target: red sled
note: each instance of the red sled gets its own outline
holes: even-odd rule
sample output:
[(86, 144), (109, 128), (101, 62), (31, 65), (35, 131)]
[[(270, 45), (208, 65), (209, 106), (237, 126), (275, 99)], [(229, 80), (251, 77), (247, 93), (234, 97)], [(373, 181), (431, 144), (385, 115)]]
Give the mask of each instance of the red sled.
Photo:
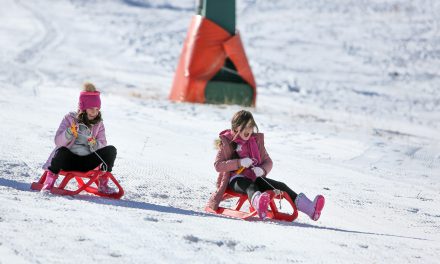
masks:
[[(267, 214), (267, 218), (275, 220), (278, 220), (290, 222), (294, 221), (298, 216), (298, 211), (295, 204), (290, 197), (286, 192), (282, 192), (278, 194), (271, 190), (266, 192), (270, 194), (269, 210)], [(248, 220), (252, 218), (257, 217), (257, 212), (249, 202), (249, 211), (242, 211), (241, 208), (248, 199), (247, 195), (234, 192), (228, 189), (223, 196), (222, 201), (233, 198), (238, 198), (238, 200), (235, 208), (220, 207), (215, 211), (208, 207), (204, 208), (206, 212), (224, 215), (230, 217), (239, 218), (244, 220)], [(281, 199), (286, 199), (290, 205), (293, 211), (291, 214), (287, 213), (280, 212), (276, 205), (276, 201)]]
[[(60, 176), (64, 176), (64, 178), (58, 186), (51, 189), (50, 192), (54, 194), (65, 195), (76, 195), (83, 191), (94, 194), (94, 195), (116, 199), (120, 199), (124, 193), (123, 189), (113, 175), (109, 172), (98, 170), (92, 170), (87, 172), (71, 171), (60, 171), (59, 174)], [(118, 188), (118, 192), (110, 194), (99, 192), (98, 188), (98, 177), (106, 173), (109, 178)], [(41, 177), (38, 182), (33, 182), (30, 189), (40, 191), (46, 178), (47, 172), (46, 170)], [(71, 179), (75, 179), (78, 185), (78, 189), (74, 190), (69, 190), (65, 188)], [(92, 187), (93, 183), (96, 187)]]

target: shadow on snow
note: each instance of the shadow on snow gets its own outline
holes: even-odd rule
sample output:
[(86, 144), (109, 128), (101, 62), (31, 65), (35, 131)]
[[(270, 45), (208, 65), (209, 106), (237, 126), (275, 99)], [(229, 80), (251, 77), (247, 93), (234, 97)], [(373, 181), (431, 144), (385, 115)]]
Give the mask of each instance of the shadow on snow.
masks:
[[(87, 195), (76, 195), (74, 198), (80, 200), (101, 204), (129, 208), (138, 209), (161, 212), (162, 213), (169, 213), (192, 216), (217, 217), (234, 220), (240, 220), (238, 219), (200, 212), (168, 206), (157, 205), (144, 202), (127, 200), (116, 200)], [(336, 232), (340, 232), (356, 234), (381, 236), (411, 239), (429, 241), (429, 239), (414, 237), (380, 233), (360, 231), (314, 225), (310, 224), (295, 222), (286, 222), (269, 220), (268, 222), (279, 225), (286, 226), (291, 226), (305, 228), (311, 228), (319, 230), (327, 230)], [(30, 191), (35, 192), (30, 189), (30, 184), (2, 178), (0, 178), (0, 186), (10, 187), (22, 191)], [(67, 199), (73, 199), (72, 196), (66, 196)], [(250, 220), (254, 222), (259, 220)]]

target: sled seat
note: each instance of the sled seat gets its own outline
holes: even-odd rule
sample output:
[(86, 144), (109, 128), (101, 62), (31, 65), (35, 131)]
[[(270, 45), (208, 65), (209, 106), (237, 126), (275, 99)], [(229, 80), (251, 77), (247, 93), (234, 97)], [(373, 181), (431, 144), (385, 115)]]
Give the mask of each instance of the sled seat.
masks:
[[(275, 220), (278, 220), (290, 222), (294, 221), (298, 216), (298, 211), (295, 204), (291, 199), (289, 195), (285, 192), (281, 192), (280, 194), (277, 194), (272, 190), (266, 192), (269, 193), (270, 197), (269, 210), (268, 208), (267, 218)], [(218, 214), (241, 219), (246, 220), (257, 217), (257, 212), (252, 206), (249, 202), (246, 194), (237, 193), (228, 188), (222, 197), (222, 201), (233, 198), (238, 198), (235, 208), (220, 207), (215, 211), (208, 207), (204, 208), (206, 212)], [(280, 212), (276, 204), (276, 200), (280, 200), (285, 198), (290, 205), (293, 211), (291, 214), (287, 213)], [(247, 202), (249, 203), (249, 211), (245, 211), (241, 210), (242, 206)]]
[[(76, 195), (83, 191), (99, 196), (111, 198), (115, 199), (119, 199), (123, 196), (124, 192), (122, 188), (119, 183), (111, 173), (96, 169), (87, 172), (71, 171), (60, 171), (58, 176), (64, 176), (64, 178), (58, 186), (55, 186), (49, 191), (54, 194), (65, 195)], [(99, 192), (98, 187), (98, 176), (106, 174), (109, 178), (118, 188), (118, 192), (112, 194), (108, 194)], [(40, 191), (42, 188), (48, 172), (46, 170), (41, 177), (38, 182), (33, 182), (30, 189)], [(66, 189), (66, 185), (73, 179), (77, 181), (78, 189), (74, 190), (70, 190)], [(91, 186), (93, 183), (96, 187)]]

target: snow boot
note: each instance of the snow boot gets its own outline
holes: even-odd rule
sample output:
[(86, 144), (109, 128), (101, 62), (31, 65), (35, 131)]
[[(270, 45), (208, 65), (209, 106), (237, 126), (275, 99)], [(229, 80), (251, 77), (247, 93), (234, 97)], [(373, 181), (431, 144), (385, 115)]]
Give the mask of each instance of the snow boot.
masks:
[(252, 206), (257, 212), (260, 219), (265, 219), (267, 215), (268, 207), (268, 205), (270, 201), (270, 195), (266, 192), (261, 193), (260, 191), (256, 191), (252, 197), (251, 202)]
[(312, 220), (316, 221), (319, 219), (320, 215), (325, 203), (325, 198), (321, 195), (317, 195), (314, 200), (312, 203), (312, 201), (308, 199), (306, 195), (302, 193), (300, 193), (295, 200), (295, 204), (296, 204), (298, 210), (308, 215)]
[(98, 191), (105, 194), (111, 194), (116, 193), (116, 190), (113, 188), (108, 186), (109, 176), (106, 174), (105, 174), (98, 177)]
[(46, 176), (45, 180), (42, 187), (41, 191), (48, 191), (52, 189), (58, 177), (58, 174), (52, 173), (52, 172), (48, 170)]

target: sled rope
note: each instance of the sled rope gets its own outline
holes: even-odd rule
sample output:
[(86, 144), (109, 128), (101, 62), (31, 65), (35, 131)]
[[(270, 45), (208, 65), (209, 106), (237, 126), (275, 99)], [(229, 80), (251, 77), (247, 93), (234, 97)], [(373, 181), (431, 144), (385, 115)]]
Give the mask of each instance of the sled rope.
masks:
[[(107, 172), (108, 166), (106, 163), (99, 154), (95, 151), (91, 149), (92, 153), (93, 153), (102, 161), (103, 165), (101, 167), (104, 172)], [(78, 123), (78, 126), (83, 125), (81, 126), (85, 126), (88, 131), (90, 132), (90, 135), (86, 135), (77, 131), (77, 134), (87, 138), (87, 139), (91, 137), (92, 134), (90, 130), (86, 125), (82, 123)]]
[(101, 167), (104, 172), (107, 172), (108, 166), (104, 160), (103, 160), (101, 156), (96, 153), (96, 151), (93, 151), (93, 152), (103, 163), (103, 165)]
[(279, 208), (282, 209), (282, 203), (281, 205), (282, 195), (281, 196), (282, 192), (281, 191), (277, 189), (267, 181), (264, 177), (259, 177), (262, 179), (271, 187), (273, 188), (273, 190), (278, 197), (279, 195)]
[[(279, 208), (282, 209), (282, 206), (281, 201), (283, 197), (282, 196), (282, 192), (274, 187), (274, 186), (267, 181), (264, 177), (259, 177), (261, 178), (272, 188), (276, 195), (277, 196), (279, 196)], [(245, 168), (246, 167), (242, 167), (236, 171), (236, 174), (240, 174)], [(256, 167), (254, 166), (252, 165), (252, 167)]]

